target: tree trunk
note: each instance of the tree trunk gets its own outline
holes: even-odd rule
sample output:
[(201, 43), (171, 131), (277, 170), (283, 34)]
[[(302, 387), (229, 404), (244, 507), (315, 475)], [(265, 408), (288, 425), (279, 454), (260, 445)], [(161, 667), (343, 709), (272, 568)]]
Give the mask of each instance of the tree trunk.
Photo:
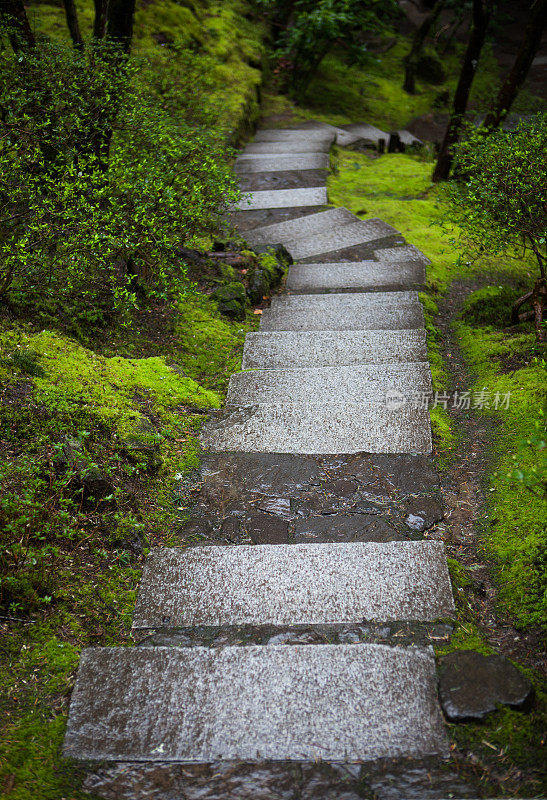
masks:
[(11, 44), (14, 51), (17, 52), (24, 48), (32, 49), (36, 46), (35, 38), (30, 26), (23, 2), (23, 0), (0, 0), (0, 18), (8, 27), (8, 36)]
[(508, 114), (513, 102), (526, 78), (537, 51), (541, 42), (543, 32), (547, 23), (547, 0), (535, 0), (532, 5), (530, 18), (526, 27), (521, 45), (512, 68), (505, 78), (498, 94), (495, 106), (487, 115), (483, 124), (485, 128), (490, 129), (498, 127)]
[(135, 0), (110, 0), (108, 7), (106, 33), (109, 38), (118, 42), (121, 46), (125, 54), (129, 54), (131, 47), (135, 6)]
[(440, 150), (439, 155), (432, 177), (433, 182), (447, 180), (449, 176), (453, 159), (452, 147), (457, 141), (466, 109), (473, 80), (485, 39), (490, 17), (490, 8), (487, 0), (473, 0), (473, 18), (471, 32), (454, 98), (453, 108)]
[(67, 25), (75, 48), (79, 50), (83, 50), (83, 41), (79, 25), (77, 12), (74, 0), (63, 0)]
[(446, 0), (437, 0), (431, 12), (416, 30), (413, 39), (411, 49), (404, 61), (405, 75), (403, 87), (404, 91), (410, 94), (415, 94), (415, 69), (417, 60), (423, 48), (425, 41), (428, 36), (431, 29), (437, 20), (441, 11), (445, 4)]
[(95, 13), (93, 29), (93, 37), (96, 39), (102, 39), (105, 37), (106, 31), (108, 8), (109, 5), (108, 0), (94, 0)]

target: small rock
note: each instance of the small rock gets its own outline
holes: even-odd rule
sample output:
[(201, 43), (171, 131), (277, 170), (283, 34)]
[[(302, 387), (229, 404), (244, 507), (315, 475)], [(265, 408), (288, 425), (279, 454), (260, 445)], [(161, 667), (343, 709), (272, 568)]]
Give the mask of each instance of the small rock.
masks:
[(488, 656), (469, 650), (462, 650), (451, 653), (440, 660), (439, 667), (439, 690), (441, 706), (447, 719), (452, 722), (466, 722), (479, 721), (501, 704), (520, 711), (530, 711), (534, 697), (534, 690), (530, 681), (505, 657), (497, 654)]
[(427, 530), (444, 517), (443, 507), (438, 498), (430, 496), (409, 498), (405, 504), (407, 515), (405, 522), (408, 527), (414, 530), (421, 531)]
[(247, 294), (252, 305), (257, 305), (261, 303), (264, 296), (268, 294), (270, 287), (270, 277), (267, 271), (262, 269), (255, 269), (250, 277), (247, 289)]
[(254, 543), (259, 544), (279, 544), (288, 542), (288, 522), (270, 514), (259, 511), (252, 511), (246, 516), (244, 525), (248, 534)]
[(123, 451), (130, 460), (136, 463), (140, 463), (144, 462), (148, 471), (153, 472), (157, 471), (162, 465), (163, 461), (160, 455), (160, 448), (157, 436), (157, 431), (149, 420), (143, 417), (140, 421), (136, 423), (134, 430), (124, 436), (121, 440), (121, 446)]

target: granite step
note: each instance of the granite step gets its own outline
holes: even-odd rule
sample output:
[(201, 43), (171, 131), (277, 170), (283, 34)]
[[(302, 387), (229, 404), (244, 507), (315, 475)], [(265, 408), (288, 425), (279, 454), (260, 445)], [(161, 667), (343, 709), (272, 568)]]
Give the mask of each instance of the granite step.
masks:
[(286, 128), (282, 129), (264, 129), (256, 132), (254, 142), (258, 143), (269, 142), (291, 142), (306, 143), (319, 142), (331, 144), (335, 141), (335, 133), (329, 130), (313, 129), (297, 129)]
[(415, 404), (394, 402), (397, 407), (338, 402), (316, 403), (312, 400), (306, 403), (258, 404), (223, 413), (211, 420), (204, 426), (200, 438), (203, 446), (213, 452), (283, 453), (292, 454), (346, 454), (355, 453), (430, 454), (432, 450), (429, 412)]
[(358, 136), (363, 139), (378, 143), (382, 138), (387, 144), (389, 139), (389, 133), (381, 130), (374, 126), (363, 123), (353, 123), (340, 126), (346, 131)]
[(346, 331), (342, 337), (337, 331), (288, 331), (270, 332), (262, 331), (248, 333), (245, 340), (242, 369), (277, 369), (287, 367), (311, 367), (338, 366), (364, 364), (420, 362), (427, 359), (425, 330), (416, 329), (412, 330), (376, 331), (370, 330)]
[(270, 225), (255, 229), (246, 236), (250, 244), (255, 245), (281, 243), (324, 233), (328, 230), (332, 230), (355, 223), (357, 219), (353, 213), (344, 208), (333, 208), (300, 218)]
[(247, 144), (241, 155), (247, 156), (248, 154), (267, 155), (266, 156), (279, 154), (284, 155), (306, 153), (328, 153), (331, 145), (330, 141), (318, 139), (314, 140), (308, 140), (299, 138), (295, 140), (291, 139), (272, 141), (257, 141)]
[(219, 760), (314, 760), (360, 762), (390, 757), (418, 757), (448, 754), (448, 743), (437, 698), (434, 654), (432, 648), (396, 648), (379, 645), (338, 645), (202, 648), (143, 647), (139, 648), (88, 648), (82, 653), (67, 726), (63, 755), (81, 760), (208, 763)]
[(245, 196), (236, 206), (236, 210), (244, 211), (249, 210), (279, 208), (288, 208), (306, 206), (322, 206), (327, 205), (328, 199), (326, 187), (314, 187), (310, 188), (283, 189), (252, 192), (249, 196)]
[(231, 375), (227, 397), (227, 406), (241, 406), (259, 403), (306, 403), (312, 398), (314, 403), (340, 401), (349, 403), (373, 405), (385, 405), (387, 397), (397, 396), (409, 400), (432, 392), (429, 364), (411, 362), (403, 364), (378, 364), (263, 370), (259, 369)]
[(325, 310), (336, 309), (341, 315), (359, 308), (370, 309), (379, 307), (386, 308), (409, 304), (420, 305), (418, 294), (415, 290), (399, 290), (401, 291), (366, 293), (329, 293), (325, 295), (307, 295), (303, 294), (295, 295), (275, 295), (271, 302), (271, 309), (293, 310), (298, 311), (309, 309)]
[(354, 262), (309, 263), (292, 266), (289, 271), (285, 287), (292, 292), (326, 292), (330, 291), (349, 292), (401, 287), (420, 286), (425, 283), (425, 265), (419, 261), (403, 262), (354, 261)]
[[(297, 310), (293, 307), (278, 306), (264, 310), (261, 316), (260, 331), (361, 331), (370, 330), (379, 331), (386, 330), (397, 331), (424, 328), (423, 308), (420, 303), (409, 301), (407, 302), (376, 304), (366, 304), (361, 302), (353, 307), (344, 308), (340, 305), (322, 306), (308, 305)], [(313, 295), (292, 295), (291, 299), (299, 297), (306, 297), (310, 299), (332, 297), (363, 297), (371, 298), (381, 293), (361, 295), (345, 294)]]
[(145, 565), (133, 619), (133, 629), (175, 628), (196, 626), (285, 625), (404, 621), (431, 621), (454, 614), (454, 607), (443, 544), (419, 541), (380, 544), (357, 542), (329, 544), (283, 544), (153, 549)]
[(295, 170), (327, 170), (329, 167), (329, 155), (320, 153), (310, 154), (288, 155), (257, 156), (255, 155), (243, 155), (238, 158), (235, 164), (235, 170), (237, 174), (268, 172), (281, 172)]
[(374, 257), (380, 261), (385, 263), (414, 262), (419, 262), (426, 266), (432, 263), (418, 248), (413, 245), (406, 244), (401, 246), (390, 248), (384, 248), (374, 251)]
[(358, 221), (334, 230), (313, 236), (304, 237), (283, 242), (285, 246), (295, 260), (302, 259), (311, 259), (316, 256), (329, 254), (371, 242), (375, 242), (402, 236), (396, 229), (378, 219), (371, 219), (364, 221)]

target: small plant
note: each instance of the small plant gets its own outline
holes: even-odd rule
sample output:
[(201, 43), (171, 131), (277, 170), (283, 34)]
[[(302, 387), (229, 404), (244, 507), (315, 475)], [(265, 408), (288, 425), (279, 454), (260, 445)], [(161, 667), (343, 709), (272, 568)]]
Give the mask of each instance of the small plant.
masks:
[[(547, 114), (538, 114), (530, 119), (521, 121), (515, 131), (496, 130), (487, 135), (480, 129), (468, 128), (466, 138), (455, 147), (457, 180), (452, 181), (445, 191), (451, 204), (450, 222), (456, 222), (461, 232), (460, 238), (452, 242), (475, 257), (485, 254), (506, 254), (518, 244), (535, 255), (539, 274), (532, 288), (512, 303), (512, 321), (516, 323), (528, 319), (534, 320), (538, 342), (545, 339), (543, 319), (547, 293), (546, 269), (547, 265), (547, 164), (544, 156), (547, 151)], [(522, 313), (522, 308), (527, 302), (533, 307), (530, 311)]]

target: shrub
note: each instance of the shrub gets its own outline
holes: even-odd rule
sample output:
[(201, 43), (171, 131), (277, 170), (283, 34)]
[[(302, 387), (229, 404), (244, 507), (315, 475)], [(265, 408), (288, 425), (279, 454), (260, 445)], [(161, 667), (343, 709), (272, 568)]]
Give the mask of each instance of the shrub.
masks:
[(528, 120), (522, 120), (514, 132), (496, 130), (486, 135), (483, 129), (468, 129), (465, 139), (456, 146), (456, 174), (460, 177), (449, 185), (446, 191), (451, 204), (451, 222), (457, 222), (462, 236), (455, 243), (472, 255), (509, 253), (517, 244), (534, 253), (538, 263), (539, 275), (532, 289), (513, 304), (513, 322), (519, 322), (519, 311), (525, 302), (532, 302), (533, 310), (527, 316), (535, 320), (538, 339), (543, 338), (542, 323), (546, 292), (547, 228), (547, 164), (545, 160), (547, 149), (547, 115), (539, 114)]
[[(0, 53), (1, 108), (0, 181), (0, 298), (10, 297), (26, 302), (76, 300), (79, 307), (123, 311), (134, 305), (139, 290), (161, 297), (180, 294), (186, 268), (172, 256), (175, 246), (218, 227), (221, 213), (238, 197), (222, 135), (211, 123), (213, 114), (201, 94), (210, 65), (196, 54), (183, 58), (179, 49), (164, 58), (164, 76), (155, 75), (147, 61), (122, 61), (111, 45), (98, 43), (81, 54), (66, 45), (41, 43), (34, 51), (14, 53), (6, 47)], [(168, 84), (175, 71), (174, 61), (186, 67), (187, 87), (181, 92), (182, 76)]]

